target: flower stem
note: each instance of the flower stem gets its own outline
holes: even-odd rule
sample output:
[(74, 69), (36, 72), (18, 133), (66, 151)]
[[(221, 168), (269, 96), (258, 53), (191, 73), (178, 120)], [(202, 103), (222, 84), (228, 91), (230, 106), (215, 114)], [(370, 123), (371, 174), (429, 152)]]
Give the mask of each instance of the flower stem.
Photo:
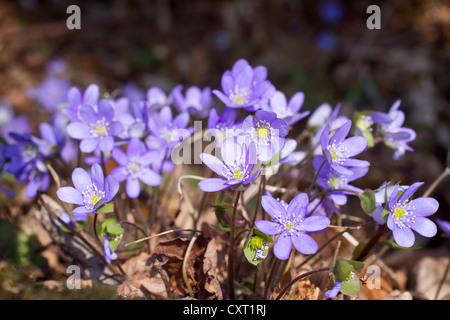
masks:
[(234, 290), (234, 274), (233, 270), (234, 254), (234, 242), (235, 224), (237, 211), (237, 207), (242, 191), (238, 191), (236, 195), (236, 198), (233, 209), (232, 220), (230, 228), (230, 237), (228, 255), (228, 287), (229, 291), (230, 299), (233, 300), (235, 299)]
[(278, 258), (275, 258), (275, 261), (273, 262), (271, 270), (267, 281), (265, 287), (263, 299), (266, 300), (267, 300), (268, 290), (269, 292), (270, 286), (272, 281), (276, 270), (280, 261)]
[(384, 225), (380, 226), (376, 233), (374, 234), (367, 244), (363, 249), (358, 255), (355, 260), (357, 261), (361, 261), (367, 257), (367, 256), (370, 252), (377, 244), (380, 238), (384, 235), (390, 232), (385, 223)]
[(325, 164), (326, 162), (326, 160), (324, 160), (318, 169), (311, 183), (306, 192), (309, 195), (310, 192), (314, 186), (317, 180), (321, 170)]

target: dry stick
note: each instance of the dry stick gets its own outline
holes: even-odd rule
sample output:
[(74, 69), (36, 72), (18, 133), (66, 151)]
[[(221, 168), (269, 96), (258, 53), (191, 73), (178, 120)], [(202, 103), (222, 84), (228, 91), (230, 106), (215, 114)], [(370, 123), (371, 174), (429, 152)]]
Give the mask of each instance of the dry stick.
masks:
[(446, 176), (450, 174), (450, 169), (448, 166), (440, 175), (432, 184), (426, 191), (423, 195), (423, 197), (428, 197), (434, 190), (443, 180)]
[(83, 235), (76, 230), (70, 225), (65, 222), (49, 208), (45, 201), (44, 201), (40, 192), (37, 193), (39, 200), (44, 207), (49, 213), (52, 217), (58, 221), (67, 228), (75, 235), (79, 237), (86, 245), (90, 247), (93, 251), (102, 261), (105, 265), (109, 265), (106, 261), (102, 254), (98, 252), (97, 248), (90, 243)]
[(326, 266), (328, 267), (324, 267), (307, 272), (295, 278), (285, 287), (282, 290), (276, 298), (275, 300), (280, 300), (282, 296), (286, 293), (289, 288), (298, 281), (313, 274), (325, 271), (332, 271), (334, 270), (334, 266)]
[[(134, 227), (135, 228), (142, 232), (145, 236), (145, 237), (149, 237), (148, 236), (145, 230), (141, 227), (137, 225), (136, 224), (129, 221), (119, 221), (119, 224), (127, 224)], [(150, 245), (147, 241), (146, 244), (146, 246), (149, 254), (150, 254)]]
[(173, 229), (171, 230), (165, 231), (154, 235), (139, 239), (135, 241), (128, 243), (124, 245), (125, 247), (128, 246), (144, 241), (160, 236), (175, 232), (188, 231), (203, 234), (203, 232), (199, 230), (191, 229)]
[(191, 285), (190, 284), (189, 280), (187, 275), (186, 266), (188, 259), (190, 253), (195, 241), (197, 238), (198, 237), (194, 234), (190, 241), (183, 260), (182, 267), (182, 273), (184, 282), (188, 290), (190, 297), (194, 298), (195, 296)]
[[(324, 286), (325, 290), (323, 290), (322, 291), (320, 295), (319, 300), (323, 300), (325, 296), (325, 291), (327, 289), (332, 277), (333, 273), (331, 272), (330, 272), (327, 278)], [(338, 252), (342, 241), (338, 240), (336, 246), (333, 257), (332, 264), (332, 265), (336, 265), (336, 261)]]
[(235, 299), (234, 290), (234, 276), (233, 272), (234, 252), (234, 241), (235, 223), (237, 211), (237, 207), (242, 191), (238, 191), (236, 195), (236, 199), (234, 205), (232, 217), (232, 220), (230, 228), (230, 240), (228, 254), (228, 287), (231, 301)]
[(154, 265), (157, 269), (157, 270), (161, 277), (165, 286), (166, 292), (169, 298), (172, 299), (174, 298), (174, 295), (170, 287), (170, 283), (167, 277), (167, 275), (162, 268), (160, 263), (158, 259), (156, 259)]

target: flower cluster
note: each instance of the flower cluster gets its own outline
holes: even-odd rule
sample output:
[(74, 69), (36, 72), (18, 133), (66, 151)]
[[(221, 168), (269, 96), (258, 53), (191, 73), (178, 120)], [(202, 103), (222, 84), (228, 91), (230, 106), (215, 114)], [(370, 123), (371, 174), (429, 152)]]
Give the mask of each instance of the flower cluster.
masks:
[[(91, 84), (83, 90), (73, 86), (63, 75), (66, 66), (63, 61), (55, 61), (48, 66), (48, 75), (41, 85), (29, 90), (29, 97), (45, 109), (51, 120), (40, 124), (35, 133), (27, 118), (15, 116), (8, 102), (0, 102), (0, 170), (8, 175), (2, 175), (0, 190), (11, 197), (13, 193), (6, 184), (11, 177), (25, 185), (25, 195), (30, 199), (50, 189), (52, 178), (63, 185), (56, 190), (56, 195), (66, 207), (59, 220), (70, 226), (85, 225), (91, 215), (97, 218), (115, 211), (114, 202), (120, 202), (126, 209), (131, 203), (137, 210), (142, 205), (155, 209), (158, 204), (159, 188), (166, 177), (175, 171), (176, 163), (173, 158), (186, 141), (195, 143), (200, 133), (211, 142), (212, 148), (203, 148), (194, 155), (205, 167), (208, 178), (202, 176), (197, 185), (203, 192), (219, 192), (214, 208), (226, 208), (215, 212), (218, 218), (232, 214), (232, 219), (219, 219), (230, 234), (230, 256), (228, 260), (232, 262), (235, 226), (246, 226), (251, 232), (244, 248), (246, 258), (255, 265), (270, 256), (270, 242), (276, 259), (287, 260), (297, 252), (306, 255), (316, 254), (319, 246), (315, 237), (336, 221), (351, 197), (360, 201), (362, 208), (383, 232), (390, 232), (398, 247), (412, 247), (416, 241), (415, 233), (432, 238), (437, 232), (437, 227), (429, 217), (438, 210), (439, 203), (429, 196), (412, 198), (423, 183), (417, 182), (407, 186), (385, 182), (375, 191), (356, 184), (370, 172), (371, 165), (364, 153), (380, 141), (394, 150), (393, 158), (398, 159), (414, 149), (409, 145), (417, 136), (414, 130), (404, 127), (405, 113), (400, 110), (400, 100), (396, 101), (387, 113), (376, 111), (359, 112), (352, 119), (341, 113), (341, 103), (332, 108), (327, 102), (313, 110), (301, 111), (306, 96), (301, 90), (288, 97), (269, 81), (267, 68), (263, 66), (252, 67), (246, 59), (239, 59), (221, 77), (221, 89), (176, 86), (169, 91), (152, 86), (145, 92), (130, 82), (124, 88), (119, 96), (103, 93), (99, 85)], [(109, 264), (119, 258), (117, 248), (126, 230), (113, 217), (100, 222), (95, 228), (97, 237), (103, 237), (103, 261)], [(338, 276), (334, 287), (325, 294), (332, 298), (357, 283), (353, 270)], [(338, 2), (332, 1), (321, 7), (321, 17), (331, 25), (341, 19), (343, 13)], [(248, 219), (245, 208), (252, 199), (256, 205), (254, 220)], [(436, 219), (442, 230), (449, 233), (447, 221)], [(207, 126), (205, 132), (197, 129), (195, 120)], [(229, 202), (235, 195), (233, 211), (228, 210)], [(296, 135), (303, 124), (305, 129), (300, 135)], [(264, 215), (258, 218), (260, 204)], [(356, 268), (360, 268), (359, 262), (350, 262)]]

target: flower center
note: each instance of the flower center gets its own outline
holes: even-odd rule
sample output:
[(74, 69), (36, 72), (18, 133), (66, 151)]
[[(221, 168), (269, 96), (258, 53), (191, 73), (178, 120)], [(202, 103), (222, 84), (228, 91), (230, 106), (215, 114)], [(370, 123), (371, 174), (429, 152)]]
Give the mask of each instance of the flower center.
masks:
[(413, 213), (414, 209), (415, 208), (410, 205), (409, 206), (405, 204), (401, 205), (402, 204), (396, 204), (392, 210), (391, 212), (392, 212), (393, 219), (397, 227), (400, 228), (406, 227), (408, 226), (410, 222), (414, 222), (415, 215), (414, 217)]
[(335, 176), (329, 176), (328, 180), (327, 181), (328, 186), (332, 189), (338, 189), (343, 186), (347, 185), (347, 179), (343, 178), (345, 177)]
[(356, 120), (356, 125), (361, 131), (370, 130), (373, 123), (373, 122), (369, 116), (362, 115), (364, 116), (359, 117), (357, 121)]
[(95, 205), (100, 201), (105, 198), (105, 192), (101, 190), (99, 190), (97, 186), (94, 184), (92, 185), (87, 187), (85, 191), (82, 193), (83, 197), (84, 206), (88, 209), (90, 210), (94, 209)]
[(91, 126), (90, 134), (92, 138), (101, 138), (107, 136), (108, 134), (109, 123), (103, 118), (102, 119), (97, 121), (95, 124), (91, 124), (90, 126)]
[(236, 105), (241, 106), (245, 105), (249, 102), (248, 99), (248, 98), (250, 94), (250, 90), (245, 88), (243, 89), (235, 88), (234, 92), (230, 92), (229, 95), (230, 100)]
[(257, 144), (261, 146), (268, 146), (273, 139), (273, 129), (269, 123), (263, 120), (256, 123), (256, 127), (251, 130), (251, 135), (254, 140), (256, 140)]
[(334, 144), (328, 145), (327, 150), (329, 151), (333, 162), (340, 164), (346, 159), (347, 159), (347, 151), (345, 147), (340, 144), (332, 143)]
[(294, 225), (292, 221), (287, 221), (285, 224), (285, 227), (287, 230), (291, 230), (292, 229)]
[(242, 163), (236, 163), (231, 165), (225, 166), (224, 165), (223, 176), (228, 179), (228, 181), (234, 180), (238, 180), (240, 181), (245, 180), (248, 176), (247, 170), (249, 165), (245, 165), (242, 161)]

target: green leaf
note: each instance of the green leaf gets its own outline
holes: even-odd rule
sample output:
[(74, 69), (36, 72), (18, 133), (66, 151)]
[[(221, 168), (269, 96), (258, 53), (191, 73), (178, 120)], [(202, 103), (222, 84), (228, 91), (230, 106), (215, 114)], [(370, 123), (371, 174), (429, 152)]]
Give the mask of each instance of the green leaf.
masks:
[(394, 242), (390, 240), (386, 240), (382, 243), (385, 244), (395, 249), (406, 250), (414, 250), (421, 249), (421, 247), (403, 247)]
[(344, 281), (343, 282), (340, 291), (344, 294), (351, 296), (357, 296), (361, 290), (361, 286), (359, 278), (353, 273), (351, 273), (348, 278)]
[(364, 248), (367, 244), (366, 242), (359, 242), (357, 246), (354, 249), (352, 254), (352, 258), (356, 258), (358, 255)]
[(112, 251), (114, 251), (116, 249), (123, 237), (123, 234), (118, 234), (116, 235), (110, 235), (109, 238), (109, 245)]
[(349, 263), (354, 267), (354, 270), (360, 270), (364, 268), (364, 263), (359, 261), (353, 260), (345, 260)]
[(224, 217), (224, 214), (227, 210), (227, 212), (232, 213), (233, 211), (233, 207), (229, 205), (217, 204), (213, 206), (214, 208), (216, 217), (220, 223), (223, 227), (228, 227), (229, 229), (229, 225), (228, 223)]
[(366, 189), (360, 199), (361, 206), (364, 211), (368, 214), (369, 214), (375, 210), (376, 206), (376, 202), (375, 195), (373, 191), (369, 189)]
[(341, 258), (337, 258), (336, 264), (334, 272), (335, 281), (338, 282), (343, 282), (349, 275), (354, 269), (354, 266), (346, 260)]
[(110, 236), (123, 235), (124, 231), (124, 230), (119, 223), (118, 224), (114, 218), (108, 218), (110, 219), (106, 219), (101, 222), (96, 226), (98, 235), (101, 236), (105, 236), (106, 232), (110, 234)]
[(110, 213), (114, 212), (114, 203), (113, 205), (112, 201), (101, 206), (96, 212), (97, 214), (101, 214)]

